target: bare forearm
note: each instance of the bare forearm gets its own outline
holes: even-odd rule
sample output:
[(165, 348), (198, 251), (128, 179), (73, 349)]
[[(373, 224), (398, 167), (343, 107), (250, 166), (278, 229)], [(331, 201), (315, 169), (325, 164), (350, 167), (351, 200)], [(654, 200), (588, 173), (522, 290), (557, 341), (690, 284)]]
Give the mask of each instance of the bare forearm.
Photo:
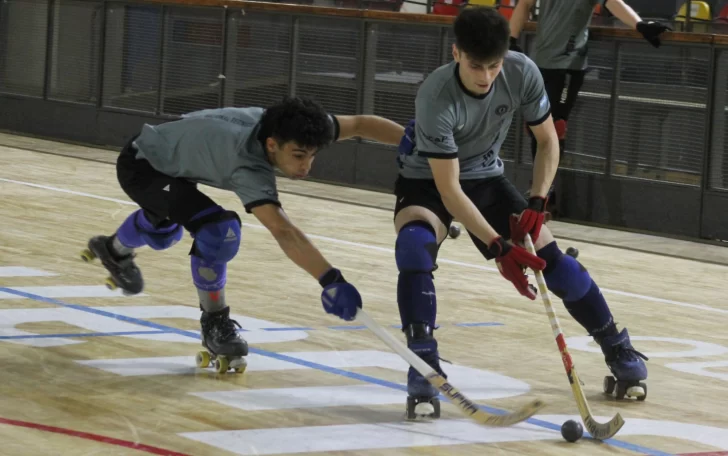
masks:
[(365, 139), (371, 140), (386, 144), (394, 145), (398, 145), (404, 133), (404, 127), (388, 119), (379, 116), (369, 115), (361, 115), (358, 120), (357, 135)]
[(640, 16), (628, 5), (622, 0), (608, 0), (606, 3), (606, 8), (619, 20), (633, 29), (636, 29), (637, 23), (641, 21)]
[(533, 182), (531, 190), (531, 196), (546, 196), (553, 181), (557, 171), (559, 163), (559, 142), (555, 140), (539, 141), (537, 148), (537, 152), (535, 157), (533, 175)]
[(499, 236), (497, 232), (491, 227), (470, 199), (465, 194), (462, 190), (455, 190), (447, 192), (441, 193), (443, 202), (446, 208), (451, 215), (461, 223), (464, 227), (487, 245), (490, 245), (493, 239)]
[(294, 226), (280, 233), (274, 235), (277, 242), (286, 255), (297, 265), (308, 273), (317, 280), (327, 271), (332, 267), (301, 230)]
[(518, 38), (524, 26), (528, 20), (530, 15), (530, 10), (532, 6), (530, 2), (526, 0), (520, 0), (514, 10), (513, 14), (510, 21), (511, 37)]

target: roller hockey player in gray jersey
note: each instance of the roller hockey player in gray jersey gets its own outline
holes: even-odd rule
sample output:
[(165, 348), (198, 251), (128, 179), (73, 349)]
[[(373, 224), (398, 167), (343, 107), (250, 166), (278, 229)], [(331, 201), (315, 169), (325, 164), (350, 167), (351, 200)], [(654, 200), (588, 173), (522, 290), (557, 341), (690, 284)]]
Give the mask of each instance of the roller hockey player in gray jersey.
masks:
[[(561, 299), (572, 317), (583, 326), (601, 347), (607, 364), (623, 389), (636, 398), (645, 397), (647, 371), (641, 355), (632, 346), (626, 329), (618, 330), (604, 297), (586, 269), (573, 257), (563, 254), (547, 226), (543, 225), (546, 197), (558, 166), (559, 145), (544, 84), (537, 66), (523, 54), (509, 51), (509, 23), (493, 8), (477, 7), (462, 10), (454, 23), (454, 61), (435, 70), (423, 82), (416, 96), (416, 118), (408, 124), (399, 147), (399, 176), (395, 185), (396, 202), (394, 221), (396, 231), (395, 260), (399, 271), (397, 297), (402, 326), (409, 347), (436, 370), (444, 375), (439, 362), (437, 341), (433, 335), (437, 306), (433, 275), (438, 250), (454, 217), (464, 226), (475, 245), (486, 259), (494, 259), (503, 277), (511, 282), (521, 295), (535, 300), (535, 294), (524, 272), (525, 268), (542, 270), (549, 290)], [(521, 113), (538, 142), (530, 200), (526, 200), (504, 176), (504, 165), (499, 153), (516, 110)], [(415, 418), (422, 414), (438, 417), (437, 391), (413, 368), (408, 374), (408, 418)], [(519, 245), (528, 232), (535, 244), (537, 256), (532, 255)]]
[(357, 136), (392, 145), (398, 144), (403, 133), (403, 126), (377, 116), (337, 116), (328, 114), (316, 102), (292, 97), (266, 109), (256, 107), (211, 109), (191, 113), (178, 120), (155, 126), (145, 124), (139, 134), (130, 139), (117, 158), (117, 175), (121, 188), (141, 207), (130, 215), (113, 234), (92, 237), (82, 255), (87, 262), (98, 257), (109, 272), (108, 286), (121, 288), (125, 294), (140, 294), (144, 284), (141, 272), (134, 261), (136, 249), (146, 246), (158, 251), (170, 248), (182, 239), (185, 229), (194, 238), (190, 252), (192, 280), (198, 292), (203, 345), (210, 353), (198, 353), (198, 365), (202, 367), (213, 357), (218, 371), (243, 370), (248, 349), (247, 342), (239, 336), (235, 321), (230, 319), (225, 293), (227, 263), (237, 255), (241, 239), (241, 220), (236, 212), (223, 208), (198, 189), (197, 183), (232, 191), (240, 198), (247, 213), (252, 213), (271, 233), (288, 257), (317, 280), (323, 288), (321, 298), (325, 311), (351, 321), (362, 304), (359, 292), (344, 279), (340, 270), (332, 267), (301, 230), (290, 221), (281, 207), (276, 186), (275, 168), (291, 179), (307, 177), (317, 151), (335, 141)]

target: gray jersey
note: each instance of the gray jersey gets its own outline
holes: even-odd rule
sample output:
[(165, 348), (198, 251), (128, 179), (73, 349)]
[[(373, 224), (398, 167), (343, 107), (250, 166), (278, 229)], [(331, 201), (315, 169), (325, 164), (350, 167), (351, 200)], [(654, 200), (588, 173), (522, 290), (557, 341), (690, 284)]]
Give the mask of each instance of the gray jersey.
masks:
[(464, 180), (492, 177), (503, 174), (504, 166), (499, 154), (515, 112), (519, 109), (528, 125), (537, 125), (545, 121), (550, 113), (550, 106), (541, 75), (535, 64), (524, 54), (509, 51), (504, 60), (502, 70), (493, 83), (489, 92), (485, 95), (476, 97), (465, 91), (457, 73), (458, 66), (455, 62), (442, 66), (429, 75), (419, 88), (416, 99), (416, 147), (412, 154), (400, 156), (400, 174), (406, 178), (433, 178), (428, 158), (457, 158), (460, 163), (460, 178)]
[(540, 0), (539, 15), (535, 40), (531, 56), (538, 67), (546, 69), (560, 69), (583, 70), (587, 68), (587, 49), (588, 31), (595, 6), (604, 4), (606, 0)]

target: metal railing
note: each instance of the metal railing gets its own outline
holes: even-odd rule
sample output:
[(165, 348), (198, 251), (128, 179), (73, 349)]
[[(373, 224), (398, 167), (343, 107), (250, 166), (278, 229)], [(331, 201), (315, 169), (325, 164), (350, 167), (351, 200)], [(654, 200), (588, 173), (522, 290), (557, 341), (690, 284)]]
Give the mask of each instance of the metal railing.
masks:
[[(124, 2), (80, 0), (3, 0), (0, 4), (0, 106), (12, 102), (13, 109), (28, 109), (28, 124), (0, 114), (0, 128), (39, 133), (57, 130), (37, 125), (65, 125), (62, 136), (93, 142), (121, 142), (105, 140), (103, 129), (119, 129), (118, 125), (99, 124), (92, 128), (76, 125), (65, 109), (91, 116), (122, 116), (136, 128), (141, 121), (162, 121), (192, 110), (222, 106), (266, 106), (286, 95), (312, 96), (335, 114), (376, 113), (403, 124), (414, 116), (414, 100), (420, 82), (437, 67), (451, 60), (451, 17), (270, 3), (202, 0)], [(579, 220), (700, 237), (728, 238), (727, 210), (717, 216), (714, 211), (728, 209), (728, 163), (723, 164), (728, 128), (728, 37), (704, 34), (667, 33), (662, 49), (654, 49), (629, 30), (594, 27), (590, 47), (591, 68), (570, 121), (567, 148), (560, 176), (573, 198), (564, 207), (567, 216)], [(363, 143), (356, 141), (345, 171), (324, 167), (321, 178), (388, 191), (397, 171), (393, 161), (376, 163), (362, 152)], [(502, 153), (521, 187), (528, 180), (531, 162), (530, 140), (520, 119), (515, 119)], [(524, 48), (529, 49), (534, 27), (531, 23), (522, 37)], [(668, 213), (648, 221), (659, 205)], [(668, 212), (681, 210), (686, 220)], [(387, 147), (367, 145), (383, 152)]]

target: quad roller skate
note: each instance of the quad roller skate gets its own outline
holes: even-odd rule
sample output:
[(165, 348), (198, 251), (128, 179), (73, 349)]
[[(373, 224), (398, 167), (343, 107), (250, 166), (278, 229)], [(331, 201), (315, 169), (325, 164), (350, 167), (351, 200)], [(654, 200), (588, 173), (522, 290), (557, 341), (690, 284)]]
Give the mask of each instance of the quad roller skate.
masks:
[(200, 320), (201, 324), (201, 330), (202, 345), (207, 350), (198, 352), (196, 356), (196, 366), (202, 368), (207, 368), (212, 363), (216, 372), (222, 374), (232, 370), (238, 373), (243, 373), (247, 367), (247, 363), (244, 357), (248, 355), (248, 343), (238, 334), (237, 330), (240, 326), (236, 321), (229, 318), (230, 307), (227, 307), (221, 311), (212, 313), (203, 312)]
[(639, 401), (645, 401), (647, 394), (647, 385), (643, 382), (647, 377), (647, 370), (643, 359), (648, 361), (648, 358), (633, 348), (626, 327), (619, 334), (607, 337), (596, 341), (600, 344), (605, 357), (606, 363), (613, 375), (604, 377), (603, 389), (606, 394), (610, 395), (614, 394), (617, 400), (621, 400), (626, 397), (635, 399)]
[[(431, 419), (436, 419), (440, 417), (440, 403), (438, 397), (439, 391), (418, 372), (414, 368), (410, 367), (408, 372), (407, 383), (408, 396), (407, 400), (406, 415), (406, 420)], [(441, 375), (447, 377), (440, 367), (437, 346), (437, 342), (432, 335), (432, 329), (426, 324), (412, 324), (404, 330), (406, 335), (408, 347)]]
[(88, 241), (87, 248), (81, 252), (81, 258), (86, 262), (91, 262), (98, 258), (110, 274), (105, 283), (110, 290), (121, 289), (123, 294), (127, 296), (138, 294), (143, 290), (143, 280), (141, 272), (134, 262), (134, 254), (118, 257), (113, 254), (110, 245), (113, 237), (105, 236), (95, 236)]

